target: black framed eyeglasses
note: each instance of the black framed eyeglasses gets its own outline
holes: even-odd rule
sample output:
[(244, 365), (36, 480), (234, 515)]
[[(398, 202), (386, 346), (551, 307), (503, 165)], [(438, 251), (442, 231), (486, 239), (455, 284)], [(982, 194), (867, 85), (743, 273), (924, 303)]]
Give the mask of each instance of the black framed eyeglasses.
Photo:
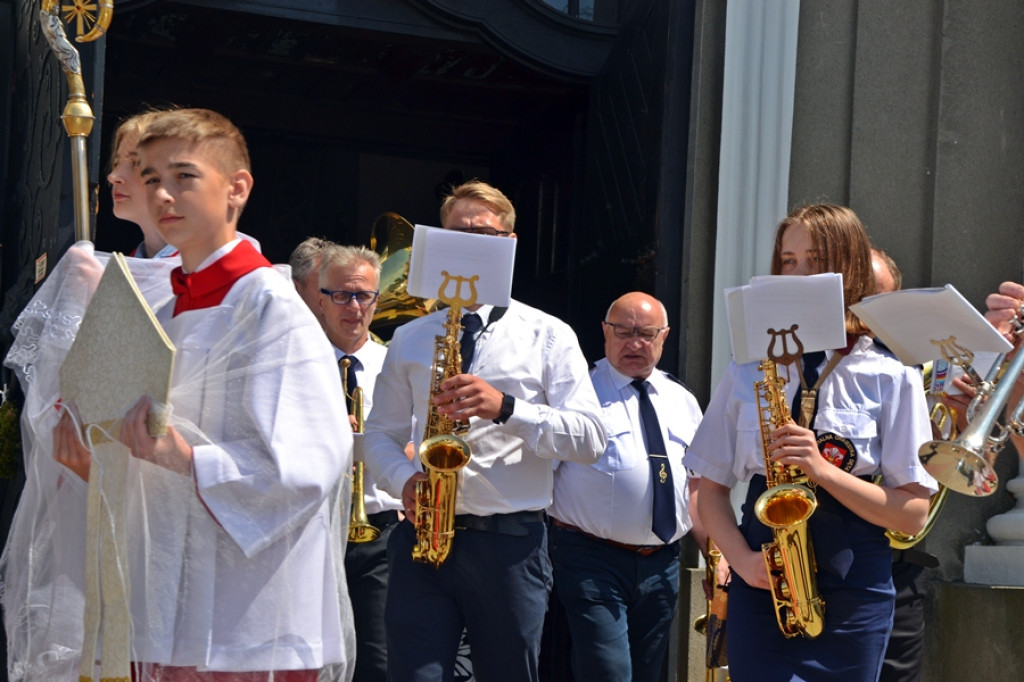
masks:
[(379, 291), (366, 290), (358, 291), (350, 291), (342, 290), (332, 291), (321, 287), (320, 292), (330, 297), (331, 301), (338, 305), (347, 305), (354, 300), (361, 307), (369, 306), (377, 300), (379, 296)]
[(612, 328), (613, 334), (616, 338), (623, 340), (630, 339), (634, 336), (646, 343), (651, 343), (664, 331), (669, 328), (667, 326), (661, 327), (650, 326), (646, 327), (636, 327), (612, 323), (605, 320), (603, 324)]
[(453, 231), (465, 233), (492, 236), (508, 236), (512, 231), (503, 231), (490, 226), (470, 226), (468, 227), (455, 227), (447, 228)]

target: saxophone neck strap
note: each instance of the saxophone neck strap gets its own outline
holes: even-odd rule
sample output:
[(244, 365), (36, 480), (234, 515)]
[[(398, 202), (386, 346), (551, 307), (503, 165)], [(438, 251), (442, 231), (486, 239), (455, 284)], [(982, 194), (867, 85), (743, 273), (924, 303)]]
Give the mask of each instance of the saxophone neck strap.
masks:
[(804, 371), (798, 372), (800, 378), (801, 386), (799, 405), (799, 412), (797, 423), (804, 428), (809, 428), (816, 413), (818, 389), (833, 370), (846, 355), (840, 352), (836, 351), (829, 360), (813, 385), (808, 387)]

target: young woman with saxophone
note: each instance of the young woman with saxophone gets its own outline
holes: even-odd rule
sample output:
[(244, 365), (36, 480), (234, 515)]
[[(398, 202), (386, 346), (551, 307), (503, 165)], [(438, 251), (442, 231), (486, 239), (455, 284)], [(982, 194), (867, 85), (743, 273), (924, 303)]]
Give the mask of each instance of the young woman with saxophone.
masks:
[[(848, 346), (821, 353), (810, 353), (777, 372), (790, 381), (774, 385), (780, 399), (768, 420), (755, 395), (755, 382), (769, 383), (766, 363), (732, 364), (714, 394), (687, 455), (687, 466), (702, 476), (697, 503), (699, 516), (732, 569), (727, 632), (731, 680), (874, 680), (878, 678), (894, 609), (890, 548), (884, 530), (892, 528), (911, 533), (919, 531), (926, 521), (929, 494), (937, 487), (917, 460), (918, 445), (932, 438), (920, 375), (874, 345), (863, 324), (847, 308), (874, 291), (869, 242), (860, 220), (849, 208), (820, 204), (794, 210), (777, 228), (771, 271), (773, 275), (808, 275), (829, 272), (842, 273)], [(791, 467), (801, 469), (818, 507), (792, 535), (794, 540), (809, 534), (805, 556), (796, 556), (796, 570), (810, 590), (793, 585), (797, 598), (777, 615), (777, 591), (771, 582), (761, 545), (781, 537), (754, 514), (755, 502), (766, 489), (766, 475)], [(730, 489), (744, 481), (751, 481), (739, 527), (729, 497)], [(791, 421), (788, 407), (794, 399), (807, 409), (791, 411), (805, 426)], [(786, 611), (795, 611), (796, 623), (786, 623)], [(876, 473), (884, 476), (884, 486), (871, 483)], [(803, 384), (809, 401), (796, 396)]]

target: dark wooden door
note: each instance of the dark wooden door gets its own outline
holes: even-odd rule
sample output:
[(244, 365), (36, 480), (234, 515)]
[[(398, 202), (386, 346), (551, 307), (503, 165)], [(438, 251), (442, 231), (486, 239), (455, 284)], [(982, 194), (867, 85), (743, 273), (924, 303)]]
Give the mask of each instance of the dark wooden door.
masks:
[[(672, 1), (640, 0), (634, 4), (604, 68), (593, 84), (589, 112), (583, 189), (576, 201), (577, 228), (573, 236), (572, 309), (577, 317), (572, 321), (577, 328), (596, 329), (611, 301), (629, 290), (642, 290), (657, 296), (668, 307), (670, 324), (679, 331), (679, 281), (681, 276), (683, 212), (685, 192), (694, 6), (690, 0)], [(602, 357), (600, 334), (581, 334), (588, 357)], [(663, 365), (671, 368), (679, 362), (674, 344), (667, 344)]]

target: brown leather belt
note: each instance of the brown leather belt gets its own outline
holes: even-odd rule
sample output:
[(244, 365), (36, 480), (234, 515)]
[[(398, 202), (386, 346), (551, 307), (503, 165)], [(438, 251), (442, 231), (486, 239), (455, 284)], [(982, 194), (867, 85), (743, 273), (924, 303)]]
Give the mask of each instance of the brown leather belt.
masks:
[(607, 545), (644, 556), (648, 556), (677, 543), (673, 543), (658, 545), (633, 545), (612, 540), (600, 537), (587, 532), (573, 525), (561, 521), (555, 518), (551, 517), (551, 522), (554, 526), (575, 532), (595, 541)]

